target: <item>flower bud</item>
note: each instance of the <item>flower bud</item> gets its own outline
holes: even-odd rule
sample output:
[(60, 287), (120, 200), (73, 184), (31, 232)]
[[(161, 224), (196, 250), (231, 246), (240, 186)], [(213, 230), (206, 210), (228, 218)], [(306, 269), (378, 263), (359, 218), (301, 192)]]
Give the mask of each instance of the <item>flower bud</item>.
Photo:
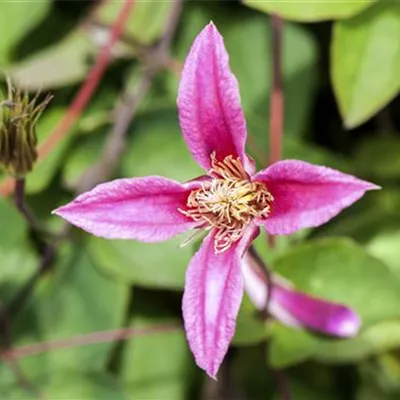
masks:
[(12, 86), (10, 79), (7, 79), (8, 94), (7, 98), (0, 102), (0, 165), (4, 168), (7, 173), (16, 178), (21, 178), (31, 171), (37, 158), (37, 152), (36, 147), (37, 143), (36, 128), (36, 124), (46, 106), (53, 97), (48, 94), (41, 103), (37, 104), (40, 93), (39, 92), (30, 100), (27, 92), (21, 93), (20, 89)]

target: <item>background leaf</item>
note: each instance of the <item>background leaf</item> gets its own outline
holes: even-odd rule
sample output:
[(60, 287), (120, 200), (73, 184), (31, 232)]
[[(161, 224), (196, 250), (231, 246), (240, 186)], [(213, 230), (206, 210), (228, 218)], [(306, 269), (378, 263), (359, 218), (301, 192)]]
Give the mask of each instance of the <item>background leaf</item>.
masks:
[[(386, 343), (376, 345), (374, 338), (378, 337), (378, 341), (387, 339), (391, 343), (389, 337), (397, 338), (397, 333), (389, 335), (389, 330), (383, 336), (381, 331), (376, 334), (379, 329), (392, 329), (392, 325), (381, 325), (377, 327), (371, 326), (399, 316), (399, 310), (396, 305), (399, 300), (400, 292), (399, 288), (400, 282), (396, 277), (383, 263), (369, 255), (360, 247), (350, 241), (332, 238), (313, 242), (300, 246), (288, 252), (274, 262), (275, 270), (290, 280), (302, 291), (319, 297), (350, 306), (362, 319), (363, 332), (359, 338), (341, 340), (337, 339), (320, 337), (305, 331), (298, 331), (277, 326), (271, 348), (271, 364), (282, 367), (313, 356), (323, 359), (330, 359), (334, 357), (341, 360), (351, 357), (352, 351), (362, 357), (370, 354), (375, 351), (376, 346), (387, 347)], [(370, 293), (374, 293), (374, 303), (369, 302)], [(399, 325), (395, 324), (395, 333)], [(291, 267), (296, 264), (296, 268)]]
[[(47, 277), (36, 289), (33, 297), (28, 305), (19, 316), (14, 327), (15, 340), (18, 345), (41, 341), (64, 339), (82, 334), (114, 329), (122, 325), (129, 292), (127, 286), (107, 278), (98, 271), (84, 249), (68, 247), (60, 255), (60, 259), (55, 273)], [(76, 372), (99, 371), (104, 371), (114, 345), (111, 341), (90, 346), (63, 348), (29, 357), (23, 359), (20, 364), (29, 379), (33, 379), (39, 385), (45, 385), (52, 380), (54, 371), (61, 371), (65, 369), (71, 369)], [(0, 378), (4, 384), (15, 385), (15, 378), (3, 364), (0, 370)], [(104, 303), (102, 299), (113, 299)]]
[[(2, 39), (0, 42), (0, 65), (3, 66), (9, 63), (12, 58), (12, 48), (39, 23), (49, 11), (51, 6), (51, 2), (46, 0), (43, 1), (29, 2), (17, 2), (5, 1), (0, 3), (0, 26)], [(25, 17), (29, 14), (29, 18)]]
[(124, 351), (121, 366), (121, 379), (128, 392), (131, 399), (150, 399), (167, 398), (179, 400), (188, 398), (192, 382), (195, 377), (196, 369), (187, 344), (184, 332), (180, 325), (180, 321), (173, 317), (167, 306), (161, 304), (155, 305), (152, 301), (152, 297), (141, 292), (135, 299), (136, 303), (129, 326), (138, 328), (176, 325), (176, 327), (167, 331), (162, 330), (136, 337), (127, 342)]
[(341, 113), (346, 127), (352, 128), (364, 122), (387, 104), (397, 93), (400, 87), (400, 79), (397, 72), (400, 61), (400, 46), (396, 38), (400, 33), (400, 4), (392, 1), (378, 3), (365, 12), (354, 18), (336, 23), (334, 29), (332, 47), (332, 67), (331, 71), (333, 85)]
[(7, 71), (14, 81), (22, 87), (30, 90), (51, 89), (67, 85), (73, 84), (80, 81), (85, 76), (89, 69), (89, 56), (93, 53), (92, 46), (87, 38), (80, 31), (75, 31), (56, 44), (39, 52), (32, 55), (21, 62), (11, 66)]
[(269, 13), (274, 13), (284, 18), (294, 20), (306, 22), (312, 22), (330, 19), (339, 19), (353, 16), (361, 12), (375, 2), (375, 0), (364, 0), (348, 2), (337, 0), (332, 0), (325, 2), (305, 2), (300, 0), (286, 1), (280, 1), (244, 0), (244, 4), (261, 11)]
[[(59, 141), (56, 147), (45, 159), (37, 161), (37, 164), (27, 180), (27, 192), (31, 194), (39, 192), (47, 187), (61, 165), (62, 161), (62, 158), (72, 139), (72, 131), (70, 134), (65, 136), (62, 140)], [(62, 108), (54, 108), (46, 114), (40, 121), (37, 126), (37, 134), (39, 143), (43, 143), (51, 134), (66, 110)]]

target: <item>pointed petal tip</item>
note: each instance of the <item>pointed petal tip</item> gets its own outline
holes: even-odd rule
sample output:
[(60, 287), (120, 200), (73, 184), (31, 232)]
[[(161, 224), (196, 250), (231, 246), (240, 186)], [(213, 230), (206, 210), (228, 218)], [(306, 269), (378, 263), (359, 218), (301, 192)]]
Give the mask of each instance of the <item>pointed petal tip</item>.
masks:
[(381, 186), (371, 183), (369, 183), (369, 188), (366, 190), (381, 190), (382, 188)]
[(198, 367), (204, 371), (205, 371), (208, 376), (209, 377), (214, 380), (217, 381), (217, 376), (220, 365), (220, 364), (216, 363), (216, 361), (214, 357), (207, 357), (207, 355), (203, 353), (201, 353), (193, 352), (195, 360), (196, 363)]
[(64, 215), (64, 210), (66, 210), (68, 206), (68, 204), (61, 206), (51, 211), (52, 216), (53, 215), (56, 215), (60, 217), (65, 218)]
[(254, 176), (254, 180), (266, 183), (275, 200), (272, 214), (262, 221), (268, 233), (273, 234), (289, 234), (303, 228), (317, 227), (327, 222), (336, 216), (344, 209), (350, 206), (361, 198), (368, 191), (381, 189), (378, 185), (348, 174), (325, 166), (312, 164), (298, 160), (291, 159), (276, 162), (264, 170), (259, 172)]
[(236, 319), (243, 295), (243, 279), (240, 264), (243, 253), (257, 231), (256, 226), (247, 229), (241, 240), (233, 244), (229, 250), (219, 254), (214, 253), (214, 241), (217, 231), (211, 231), (193, 258), (186, 272), (185, 286), (182, 303), (182, 310), (187, 341), (199, 368), (203, 369), (212, 379), (216, 379), (219, 368), (223, 361), (235, 332)]
[[(211, 359), (209, 360), (203, 360), (203, 363), (199, 364), (196, 359), (196, 361), (197, 365), (202, 369), (205, 371), (209, 378), (214, 379), (212, 380), (217, 381), (217, 375), (220, 365), (216, 365), (215, 362), (215, 360)], [(206, 365), (203, 364), (205, 363)]]
[(196, 162), (208, 172), (211, 167), (210, 155), (214, 152), (220, 160), (230, 155), (243, 161), (248, 172), (254, 173), (254, 169), (245, 152), (245, 144), (247, 135), (246, 124), (242, 108), (238, 83), (229, 65), (229, 58), (223, 37), (211, 20), (196, 37), (185, 60), (180, 81), (177, 102), (181, 129), (188, 148)]
[(206, 370), (208, 376), (215, 381), (218, 381), (217, 376), (216, 378), (217, 372), (218, 371)]
[(200, 183), (194, 182), (184, 185), (166, 178), (155, 176), (119, 179), (101, 184), (91, 190), (80, 195), (69, 203), (55, 209), (52, 213), (58, 215), (72, 224), (96, 236), (111, 239), (133, 239), (145, 242), (154, 242), (167, 240), (196, 226), (195, 222), (179, 212), (179, 208), (185, 204), (189, 191), (193, 187), (197, 187)]
[(215, 35), (213, 34), (221, 35), (216, 26), (212, 20), (210, 20), (210, 21), (200, 32), (195, 40), (196, 41), (202, 40), (205, 36)]
[(74, 205), (74, 201), (71, 202), (66, 204), (65, 204), (51, 211), (52, 216), (53, 215), (57, 215), (57, 216), (62, 218), (69, 222), (70, 222), (69, 216), (70, 216), (72, 210), (73, 213)]

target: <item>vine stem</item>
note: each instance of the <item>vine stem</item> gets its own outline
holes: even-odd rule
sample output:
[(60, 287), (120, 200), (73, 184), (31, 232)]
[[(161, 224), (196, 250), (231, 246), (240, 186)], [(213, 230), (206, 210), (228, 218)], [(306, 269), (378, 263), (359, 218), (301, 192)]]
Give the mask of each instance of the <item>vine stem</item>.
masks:
[(39, 147), (38, 152), (40, 158), (44, 157), (47, 153), (53, 149), (54, 145), (60, 141), (66, 134), (82, 113), (84, 109), (93, 95), (101, 80), (107, 67), (111, 60), (113, 46), (121, 35), (127, 22), (134, 5), (134, 0), (125, 0), (117, 17), (113, 25), (107, 42), (100, 52), (96, 61), (87, 78), (76, 95), (65, 115), (48, 139)]
[[(271, 299), (271, 294), (273, 289), (272, 274), (271, 270), (256, 250), (254, 246), (250, 246), (248, 252), (253, 259), (256, 265), (253, 269), (256, 274), (263, 280), (266, 286), (267, 295), (264, 312), (262, 316), (267, 320), (270, 316), (269, 311), (269, 307)], [(287, 378), (284, 371), (270, 367), (268, 367), (275, 380), (277, 388), (280, 394), (282, 400), (291, 400), (291, 395)], [(265, 342), (265, 347), (266, 353), (268, 356), (269, 350), (270, 342)]]
[(282, 54), (282, 31), (283, 21), (278, 15), (272, 15), (272, 46), (273, 50), (272, 89), (270, 107), (270, 153), (269, 162), (271, 164), (280, 160), (282, 156), (282, 148), (284, 120), (284, 104), (283, 85), (281, 60)]
[[(272, 88), (270, 104), (270, 134), (269, 139), (270, 143), (269, 148), (269, 163), (270, 165), (280, 160), (282, 156), (284, 119), (284, 102), (283, 85), (281, 60), (282, 56), (282, 31), (283, 21), (278, 15), (272, 15), (272, 51), (273, 55), (272, 76)], [(275, 239), (272, 235), (268, 235), (268, 242), (271, 248), (275, 246)]]
[(94, 332), (75, 336), (64, 339), (56, 340), (52, 341), (35, 343), (30, 345), (15, 347), (5, 351), (1, 354), (1, 358), (7, 360), (14, 360), (45, 352), (74, 347), (83, 346), (99, 343), (114, 342), (120, 340), (125, 340), (137, 336), (178, 331), (182, 329), (182, 325), (175, 323), (169, 323), (171, 324), (166, 324), (143, 327), (124, 328), (112, 330)]
[(143, 62), (143, 72), (140, 80), (133, 90), (126, 90), (122, 100), (117, 106), (114, 112), (115, 117), (113, 126), (107, 137), (102, 153), (96, 163), (85, 171), (79, 180), (76, 187), (78, 194), (92, 188), (97, 184), (108, 178), (115, 169), (125, 148), (125, 138), (131, 123), (139, 107), (141, 101), (147, 93), (156, 74), (165, 68), (170, 58), (170, 45), (179, 22), (183, 4), (183, 0), (175, 0), (165, 27), (163, 33), (160, 43), (152, 49), (149, 49)]
[[(134, 0), (125, 0), (118, 15), (113, 25), (107, 42), (99, 53), (95, 63), (63, 117), (48, 138), (38, 149), (39, 159), (43, 159), (68, 133), (70, 129), (82, 113), (97, 88), (112, 57), (112, 48), (121, 35), (130, 15), (134, 5)], [(0, 186), (0, 195), (7, 196), (13, 192), (15, 184), (13, 179), (10, 178), (3, 181)]]
[(28, 223), (31, 229), (38, 231), (40, 230), (39, 225), (31, 209), (26, 205), (25, 198), (25, 185), (26, 181), (25, 178), (21, 178), (15, 180), (14, 202), (16, 207), (26, 220)]

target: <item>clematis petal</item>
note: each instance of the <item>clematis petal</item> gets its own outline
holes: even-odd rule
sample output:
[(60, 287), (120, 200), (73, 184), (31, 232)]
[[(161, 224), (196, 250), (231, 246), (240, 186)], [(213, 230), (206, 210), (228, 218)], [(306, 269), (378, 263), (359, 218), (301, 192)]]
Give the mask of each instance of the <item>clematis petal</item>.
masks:
[(366, 191), (380, 188), (373, 184), (333, 169), (296, 160), (284, 160), (276, 163), (264, 170), (259, 172), (253, 177), (254, 181), (264, 182), (274, 197), (271, 214), (265, 219), (261, 221), (269, 234), (290, 234), (302, 228), (319, 226), (334, 217), (341, 211), (362, 197)]
[(193, 258), (186, 273), (186, 280), (182, 306), (186, 335), (197, 364), (207, 372), (214, 379), (226, 353), (235, 330), (235, 323), (243, 292), (243, 284), (240, 266), (241, 258), (249, 243), (259, 229), (250, 227), (243, 238), (238, 242), (234, 243), (231, 248), (220, 254), (215, 254), (213, 247), (215, 232), (211, 232), (204, 240), (202, 246)]
[(196, 38), (186, 59), (181, 77), (178, 98), (178, 104), (180, 123), (187, 144), (194, 159), (207, 171), (211, 168), (210, 156), (214, 151), (219, 161), (228, 156), (240, 157), (248, 173), (252, 174), (254, 170), (253, 162), (248, 159), (245, 153), (245, 145), (247, 133), (245, 120), (241, 106), (238, 83), (229, 66), (229, 59), (222, 37), (213, 23), (209, 23)]
[[(340, 337), (351, 337), (356, 335), (360, 329), (361, 323), (360, 319), (356, 313), (346, 306), (313, 297), (308, 295), (294, 290), (285, 283), (279, 276), (273, 275), (269, 303), (269, 312), (275, 319), (289, 326), (309, 328), (322, 333)], [(244, 285), (246, 292), (256, 307), (261, 310), (265, 309), (267, 300), (267, 286), (261, 275), (257, 271), (257, 267), (247, 253), (242, 262), (242, 270), (244, 281)]]
[(183, 184), (161, 177), (153, 176), (149, 177), (126, 179), (119, 179), (99, 185), (90, 191), (82, 194), (70, 203), (57, 209), (53, 212), (73, 224), (97, 236), (108, 238), (133, 239), (149, 242), (163, 241), (175, 235), (195, 227), (196, 223), (179, 212), (178, 208), (184, 206), (190, 190), (200, 186), (200, 182), (194, 181)]
[(314, 330), (331, 335), (342, 337), (349, 337), (354, 336), (358, 333), (361, 323), (358, 315), (346, 306), (319, 299), (291, 289), (282, 285), (273, 284), (271, 296), (273, 300), (273, 307), (270, 311), (279, 319), (280, 312), (288, 313), (302, 325)]

